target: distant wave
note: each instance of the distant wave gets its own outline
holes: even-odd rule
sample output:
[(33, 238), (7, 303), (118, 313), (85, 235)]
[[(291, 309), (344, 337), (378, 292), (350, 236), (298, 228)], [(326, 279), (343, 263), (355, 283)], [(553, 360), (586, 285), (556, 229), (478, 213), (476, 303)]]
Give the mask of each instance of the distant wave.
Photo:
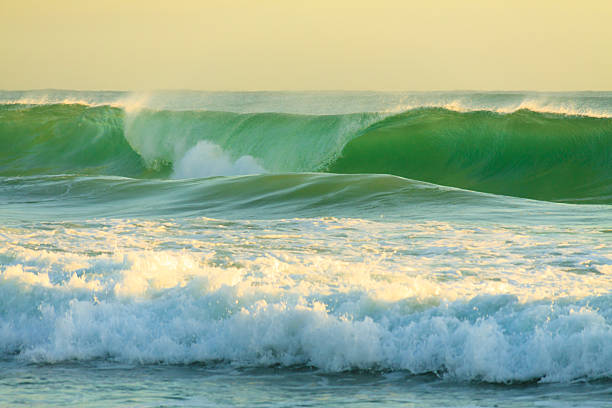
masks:
[(524, 109), (508, 113), (485, 111), (460, 111), (441, 108), (417, 108), (398, 113), (367, 112), (337, 115), (302, 115), (282, 113), (242, 113), (207, 111), (178, 111), (143, 109), (129, 111), (113, 106), (92, 106), (77, 104), (26, 105), (12, 103), (0, 105), (0, 176), (20, 176), (54, 174), (115, 175), (135, 178), (200, 177), (258, 173), (319, 172), (387, 174), (443, 185), (499, 194), (553, 201), (589, 203), (612, 203), (612, 118), (536, 112)]

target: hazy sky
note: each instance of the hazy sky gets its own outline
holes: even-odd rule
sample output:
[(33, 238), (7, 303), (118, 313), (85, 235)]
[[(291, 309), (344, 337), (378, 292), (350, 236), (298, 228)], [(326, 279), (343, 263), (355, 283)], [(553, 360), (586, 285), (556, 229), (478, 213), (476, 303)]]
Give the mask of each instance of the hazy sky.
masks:
[(172, 88), (210, 90), (421, 90), (477, 89), (487, 90), (612, 90), (612, 0), (515, 0), (509, 1), (481, 0), (430, 1), (290, 0), (171, 0), (0, 0), (0, 89), (58, 88), (147, 90)]

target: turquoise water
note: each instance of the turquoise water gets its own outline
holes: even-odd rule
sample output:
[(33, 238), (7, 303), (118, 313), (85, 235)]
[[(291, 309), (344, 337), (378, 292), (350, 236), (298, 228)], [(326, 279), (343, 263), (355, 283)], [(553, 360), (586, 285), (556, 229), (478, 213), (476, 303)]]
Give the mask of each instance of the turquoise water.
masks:
[(610, 406), (612, 392), (612, 93), (599, 93), (239, 93), (166, 92), (148, 93), (53, 91), (0, 92), (0, 405), (249, 406)]

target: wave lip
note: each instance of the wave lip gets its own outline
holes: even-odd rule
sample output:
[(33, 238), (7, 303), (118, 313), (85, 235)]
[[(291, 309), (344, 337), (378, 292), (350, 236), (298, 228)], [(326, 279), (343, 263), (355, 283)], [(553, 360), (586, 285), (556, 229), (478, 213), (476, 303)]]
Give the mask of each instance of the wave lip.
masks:
[(139, 93), (114, 91), (105, 92), (58, 90), (49, 89), (28, 91), (0, 91), (0, 104), (50, 105), (57, 104), (79, 104), (91, 106), (109, 106), (123, 108), (128, 111), (136, 109), (183, 111), (219, 111), (252, 114), (270, 112), (303, 115), (342, 115), (364, 112), (375, 112), (393, 114), (420, 108), (441, 108), (460, 111), (488, 111), (502, 113), (511, 113), (518, 110), (527, 109), (537, 112), (602, 117), (612, 117), (612, 93), (608, 92), (488, 92), (466, 91), (436, 92), (298, 92), (220, 92), (168, 91)]

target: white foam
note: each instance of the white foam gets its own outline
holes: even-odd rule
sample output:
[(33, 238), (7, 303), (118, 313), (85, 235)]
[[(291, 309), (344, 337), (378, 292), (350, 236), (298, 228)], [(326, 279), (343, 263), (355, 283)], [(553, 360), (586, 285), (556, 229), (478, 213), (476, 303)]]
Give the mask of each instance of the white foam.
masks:
[[(612, 277), (608, 272), (612, 254), (604, 248), (595, 249), (586, 231), (553, 230), (540, 227), (507, 228), (462, 226), (436, 222), (400, 224), (327, 218), (323, 219), (228, 222), (210, 219), (191, 220), (189, 224), (135, 220), (100, 221), (79, 226), (47, 223), (42, 229), (3, 228), (0, 232), (0, 354), (36, 362), (106, 359), (136, 363), (185, 363), (223, 360), (236, 366), (307, 365), (334, 372), (351, 369), (407, 370), (414, 373), (435, 372), (457, 379), (497, 382), (536, 380), (555, 381), (612, 377)], [(602, 273), (571, 273), (557, 261), (578, 266), (585, 259)]]
[(192, 148), (187, 151), (183, 157), (174, 164), (174, 172), (172, 177), (177, 179), (207, 177), (218, 176), (227, 176), (244, 175), (266, 173), (265, 169), (259, 165), (253, 157), (248, 155), (242, 156), (233, 161), (228, 154), (222, 150), (220, 146), (208, 141), (200, 141)]

